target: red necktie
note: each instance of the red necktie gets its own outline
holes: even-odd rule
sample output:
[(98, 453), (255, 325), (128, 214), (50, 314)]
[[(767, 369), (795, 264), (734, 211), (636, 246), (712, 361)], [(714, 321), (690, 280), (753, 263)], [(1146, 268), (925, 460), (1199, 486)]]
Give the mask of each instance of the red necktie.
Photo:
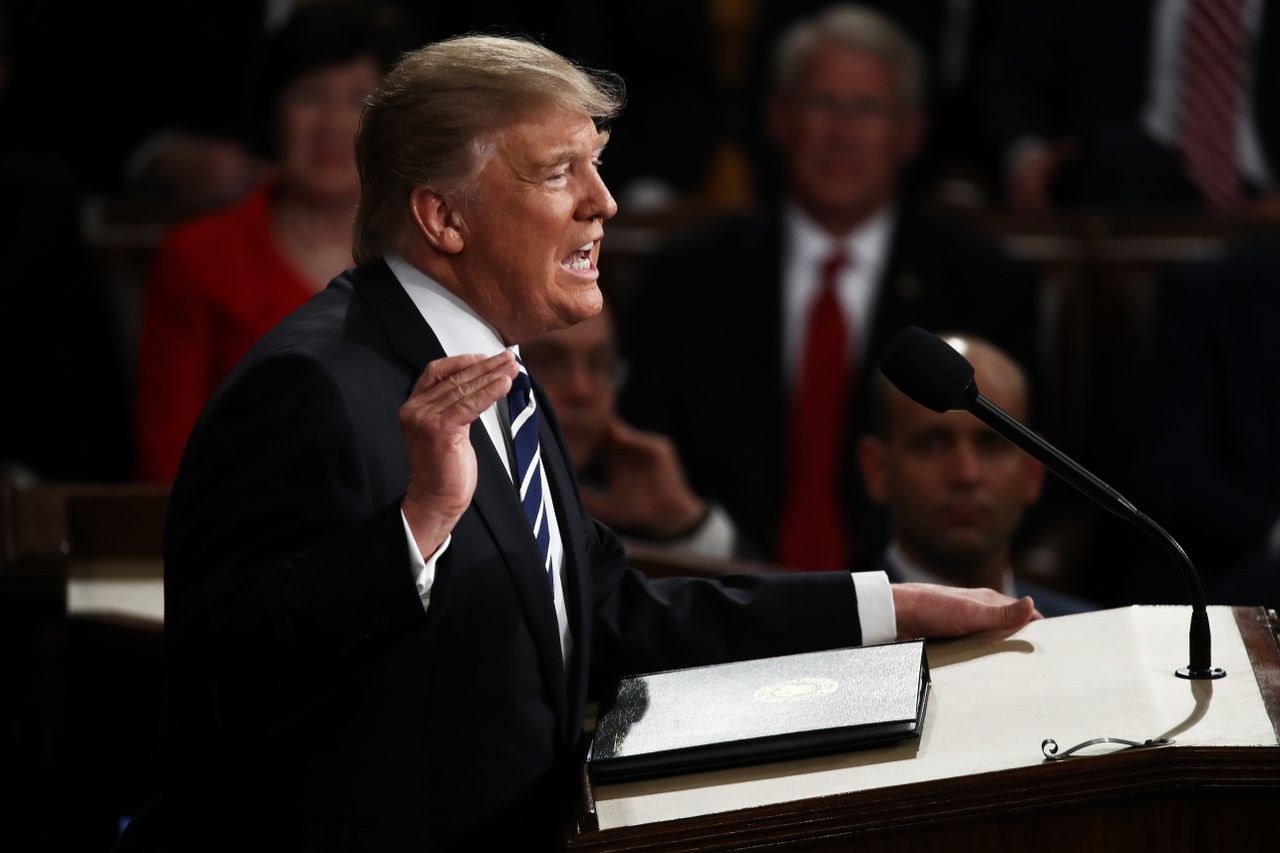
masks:
[(839, 277), (848, 262), (842, 250), (822, 262), (820, 290), (809, 309), (800, 377), (794, 392), (791, 410), (788, 485), (780, 535), (779, 562), (788, 568), (804, 570), (849, 569), (849, 544), (842, 517), (839, 498), (840, 460), (848, 438), (845, 434), (851, 370), (848, 357), (851, 332), (847, 327), (837, 293)]
[(1190, 0), (1182, 31), (1177, 143), (1189, 178), (1216, 208), (1229, 208), (1240, 199), (1240, 171), (1237, 142), (1237, 122), (1246, 71), (1247, 44), (1244, 23), (1244, 0)]

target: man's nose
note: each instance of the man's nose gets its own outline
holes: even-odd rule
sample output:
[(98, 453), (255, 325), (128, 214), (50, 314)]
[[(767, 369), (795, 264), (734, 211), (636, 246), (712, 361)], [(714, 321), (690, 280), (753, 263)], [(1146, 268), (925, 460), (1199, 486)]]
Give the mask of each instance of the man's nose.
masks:
[(589, 180), (588, 186), (579, 208), (579, 216), (583, 219), (597, 219), (606, 220), (611, 218), (618, 212), (617, 204), (607, 187), (602, 177), (597, 172)]
[(977, 481), (981, 475), (982, 465), (980, 457), (976, 449), (972, 444), (965, 442), (958, 442), (952, 450), (950, 462), (950, 473), (953, 480), (964, 483), (972, 483)]

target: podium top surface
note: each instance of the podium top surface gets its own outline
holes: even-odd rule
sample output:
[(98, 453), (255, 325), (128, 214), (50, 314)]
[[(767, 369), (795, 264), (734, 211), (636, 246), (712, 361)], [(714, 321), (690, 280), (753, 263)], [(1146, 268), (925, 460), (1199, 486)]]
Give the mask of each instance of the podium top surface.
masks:
[[(1110, 737), (1136, 741), (1168, 737), (1173, 743), (1155, 749), (1197, 747), (1276, 747), (1277, 737), (1231, 607), (1210, 607), (1214, 664), (1228, 671), (1225, 680), (1188, 681), (1174, 677), (1174, 671), (1187, 663), (1190, 607), (1127, 607), (1037, 621), (1007, 636), (988, 634), (927, 645), (934, 686), (921, 739), (891, 747), (599, 787), (592, 792), (600, 831), (860, 791), (1035, 766), (1046, 761), (1040, 744), (1050, 737), (1064, 750), (1091, 738)], [(1085, 750), (1086, 756), (1114, 751), (1114, 745)]]

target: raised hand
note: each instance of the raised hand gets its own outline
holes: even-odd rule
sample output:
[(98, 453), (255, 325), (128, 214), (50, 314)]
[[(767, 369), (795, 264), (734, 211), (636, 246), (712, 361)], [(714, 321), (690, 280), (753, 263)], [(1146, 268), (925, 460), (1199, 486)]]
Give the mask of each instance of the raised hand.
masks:
[(472, 354), (444, 358), (429, 363), (398, 413), (408, 466), (408, 483), (401, 507), (423, 556), (434, 553), (444, 541), (470, 503), (477, 481), (477, 463), (469, 432), (472, 422), (507, 393), (518, 370), (513, 353), (505, 351), (489, 358)]

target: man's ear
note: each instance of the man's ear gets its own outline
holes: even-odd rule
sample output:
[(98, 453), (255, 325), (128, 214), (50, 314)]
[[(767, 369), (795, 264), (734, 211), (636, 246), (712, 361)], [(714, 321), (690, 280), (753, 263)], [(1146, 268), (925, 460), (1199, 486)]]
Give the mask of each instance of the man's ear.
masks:
[(431, 188), (419, 186), (412, 190), (410, 196), (410, 207), (417, 232), (433, 249), (443, 254), (456, 254), (462, 251), (465, 242), (461, 212), (453, 199)]
[(885, 459), (886, 449), (883, 442), (874, 435), (865, 435), (858, 442), (858, 459), (864, 482), (868, 495), (875, 505), (884, 505), (887, 500), (885, 476)]

